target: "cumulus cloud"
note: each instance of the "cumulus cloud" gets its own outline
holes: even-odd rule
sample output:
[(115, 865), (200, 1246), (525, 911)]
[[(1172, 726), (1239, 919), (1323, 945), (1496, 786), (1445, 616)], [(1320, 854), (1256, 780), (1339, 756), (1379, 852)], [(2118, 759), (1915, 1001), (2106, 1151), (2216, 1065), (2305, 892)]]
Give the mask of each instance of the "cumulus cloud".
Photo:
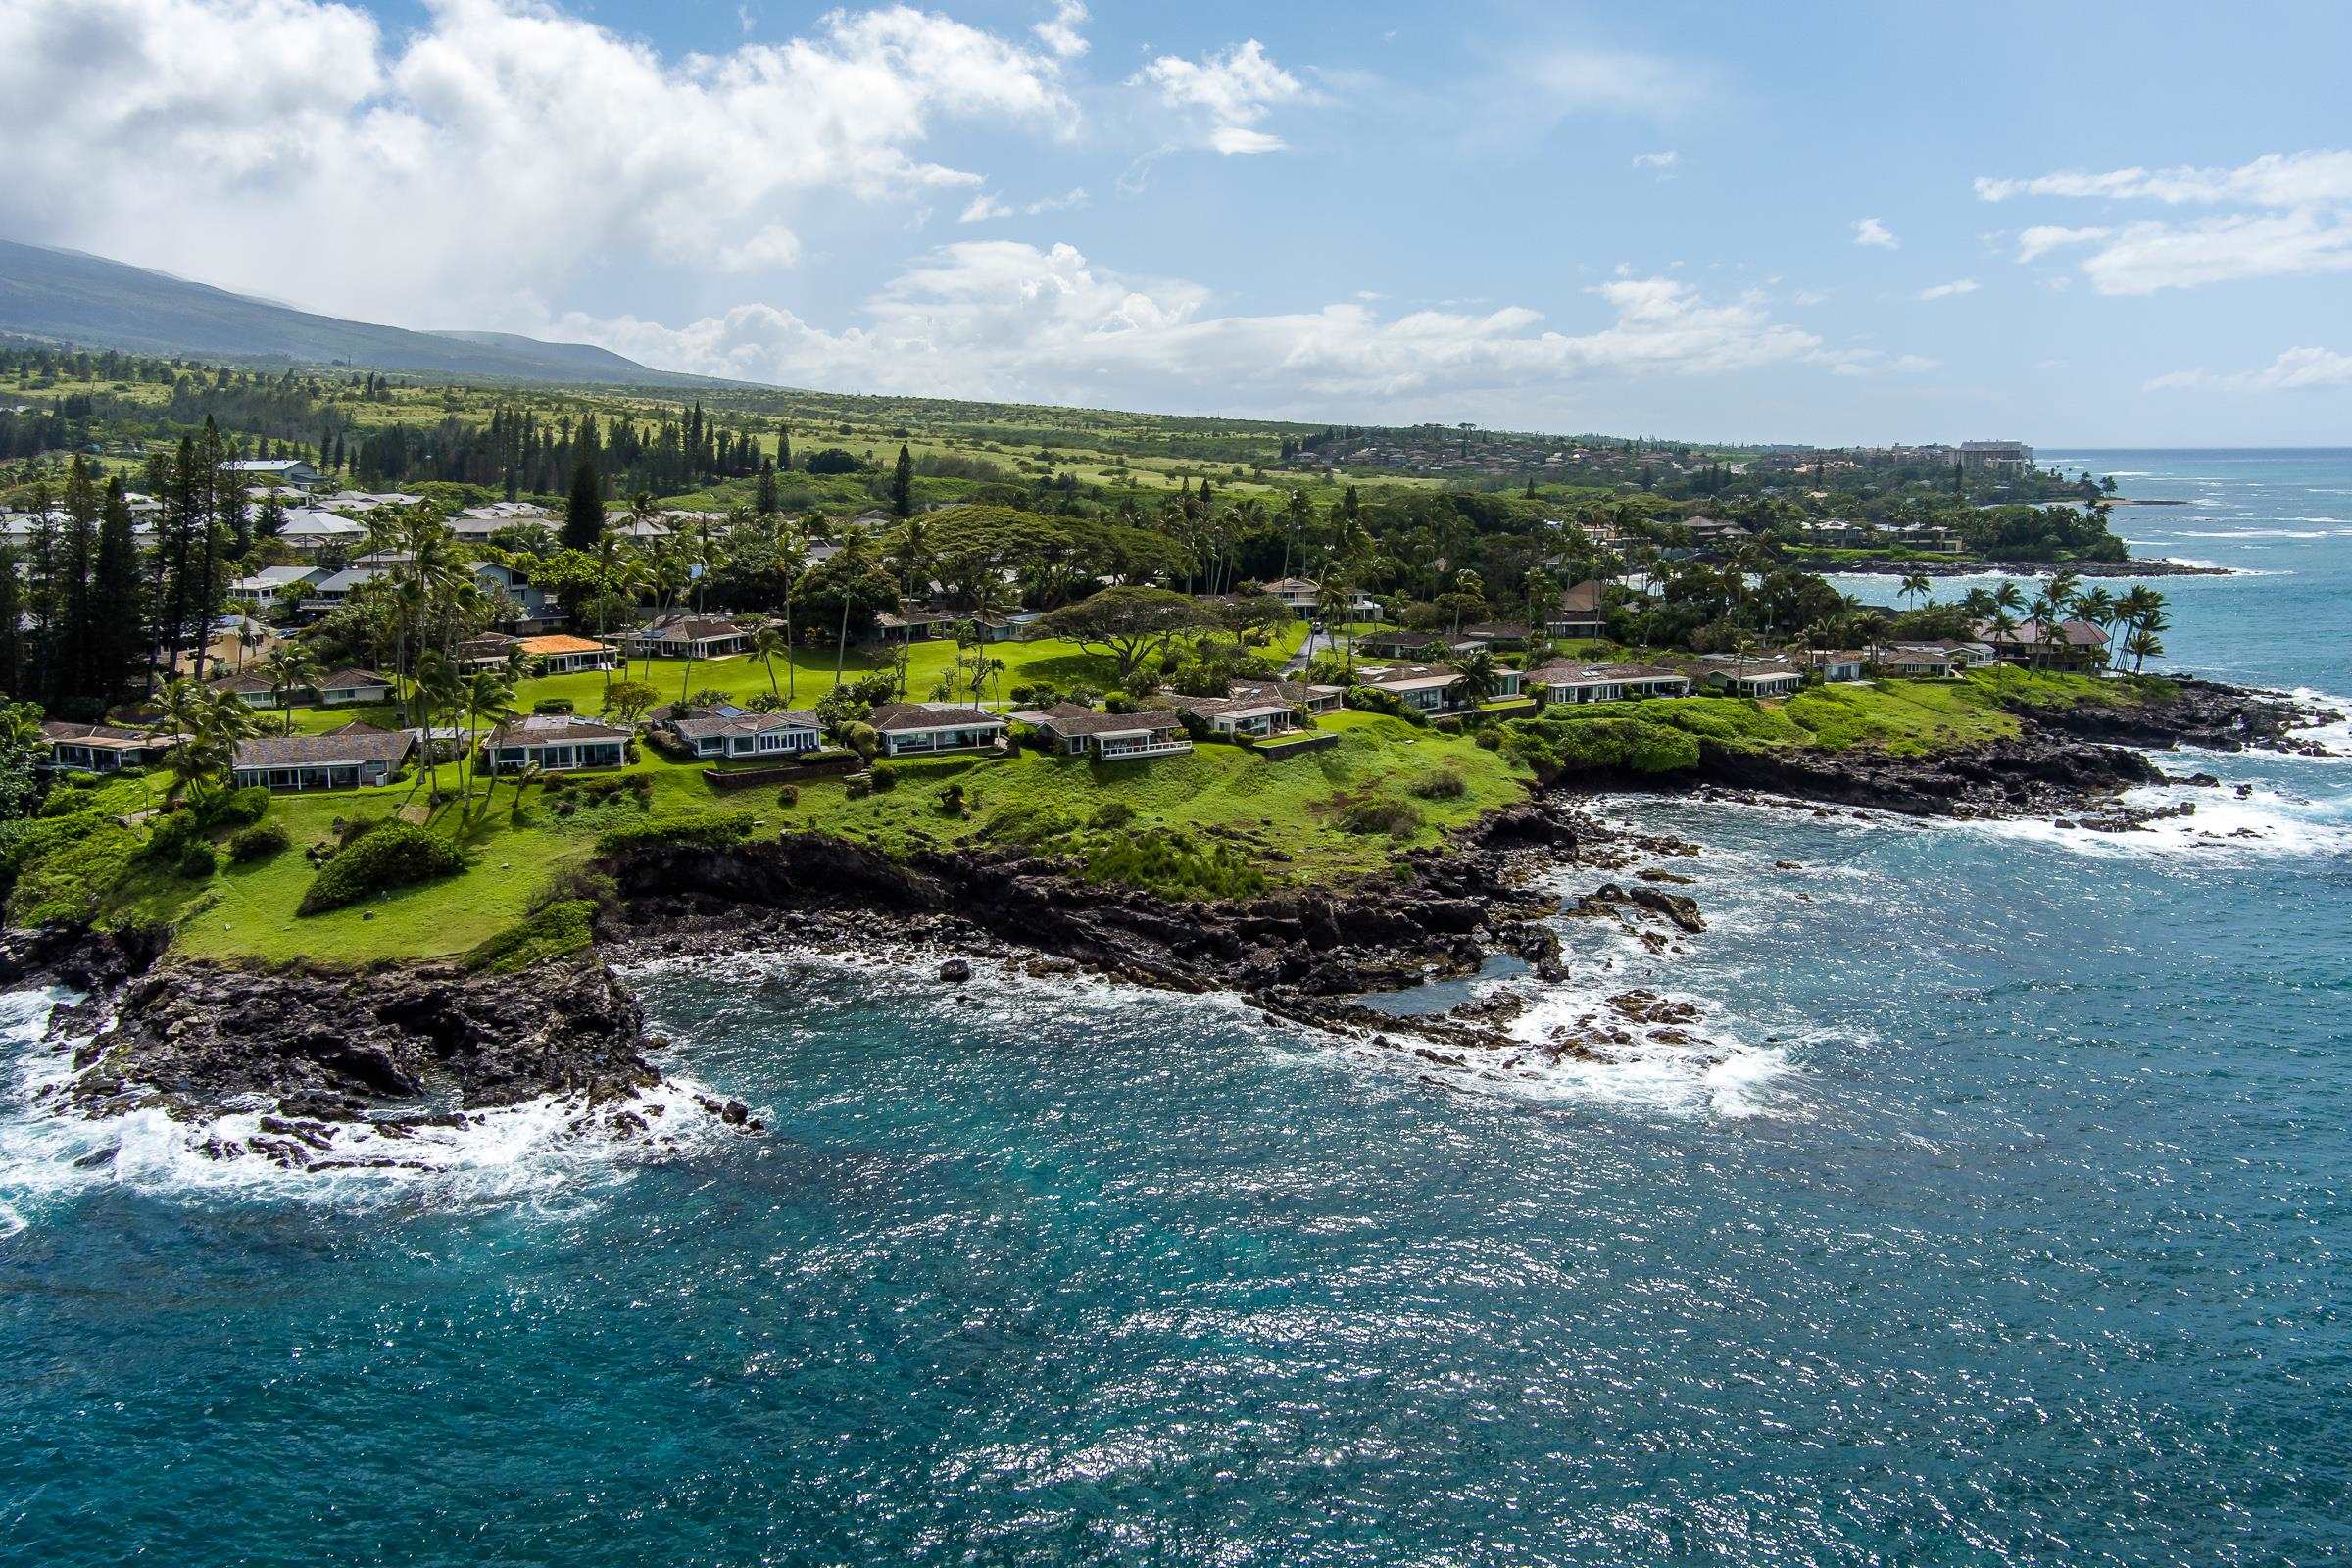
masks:
[(2235, 167), (2131, 167), (2099, 172), (2065, 171), (2030, 178), (1978, 178), (1977, 195), (1992, 203), (2027, 197), (2236, 207), (2242, 210), (2182, 221), (2148, 219), (2119, 227), (2031, 226), (2020, 235), (2021, 263), (2059, 246), (2095, 245), (2080, 264), (2080, 271), (2102, 294), (2134, 295), (2245, 279), (2328, 273), (2352, 268), (2352, 151), (2314, 150), (2287, 154), (2267, 154)]
[(1008, 203), (994, 192), (984, 192), (974, 198), (960, 213), (957, 221), (966, 224), (1006, 217), (1037, 216), (1084, 207), (1090, 200), (1088, 191), (1081, 186), (1060, 195), (1041, 198), (1025, 203)]
[(1931, 301), (1969, 294), (1978, 291), (1981, 285), (1974, 279), (1964, 278), (1923, 288), (1916, 293), (1915, 298), (1922, 301)]
[(1282, 151), (1286, 145), (1278, 136), (1259, 127), (1276, 105), (1312, 101), (1315, 96), (1298, 78), (1275, 63), (1258, 40), (1251, 38), (1220, 55), (1211, 53), (1196, 61), (1172, 54), (1155, 57), (1129, 80), (1130, 85), (1149, 88), (1189, 126), (1194, 140), (1224, 155), (1253, 155)]
[(1061, 0), (1053, 18), (1034, 25), (1031, 30), (1056, 59), (1069, 60), (1085, 53), (1090, 46), (1081, 29), (1090, 15), (1088, 7), (1077, 0)]
[(2238, 393), (2352, 387), (2352, 355), (2315, 346), (2292, 347), (2278, 355), (2270, 366), (2257, 369), (2222, 374), (2201, 370), (2182, 370), (2160, 375), (2145, 383), (2148, 390), (2213, 388)]
[(1782, 364), (1830, 363), (1817, 335), (1772, 319), (1760, 296), (1711, 300), (1679, 279), (1620, 276), (1590, 290), (1608, 318), (1586, 332), (1551, 330), (1532, 309), (1420, 310), (1386, 318), (1354, 298), (1298, 314), (1213, 316), (1208, 290), (1188, 280), (1128, 275), (1094, 264), (1072, 246), (975, 240), (934, 250), (866, 300), (860, 323), (835, 332), (772, 304), (748, 304), (675, 327), (643, 319), (571, 314), (540, 323), (549, 335), (593, 341), (652, 365), (751, 380), (866, 390), (1040, 401), (1290, 411), (1496, 389), (1546, 389), (1592, 378), (1719, 374)]
[(2272, 207), (2294, 207), (2320, 203), (2352, 201), (2352, 151), (2317, 150), (2286, 154), (2268, 154), (2234, 167), (2178, 166), (2154, 170), (2132, 167), (2101, 172), (2064, 171), (2030, 178), (1977, 178), (1974, 183), (1979, 198), (1994, 203), (2024, 196), (2155, 200), (2164, 203), (2233, 203)]
[(1077, 118), (1054, 41), (1039, 50), (909, 6), (828, 13), (808, 36), (676, 59), (534, 0), (432, 0), (416, 30), (390, 37), (365, 10), (324, 0), (0, 0), (0, 102), (45, 105), (11, 134), (10, 179), (0, 183), (0, 229), (209, 276), (322, 308), (438, 326), (456, 314), (493, 318), (515, 303), (515, 278), (548, 291), (612, 253), (744, 271), (787, 266), (799, 255), (795, 212), (820, 194), (871, 201), (980, 183), (980, 175), (925, 159), (920, 150), (941, 122), (972, 118), (1064, 131)]
[(1899, 247), (1899, 238), (1877, 217), (1867, 217), (1853, 222), (1853, 242), (1858, 245), (1891, 250)]

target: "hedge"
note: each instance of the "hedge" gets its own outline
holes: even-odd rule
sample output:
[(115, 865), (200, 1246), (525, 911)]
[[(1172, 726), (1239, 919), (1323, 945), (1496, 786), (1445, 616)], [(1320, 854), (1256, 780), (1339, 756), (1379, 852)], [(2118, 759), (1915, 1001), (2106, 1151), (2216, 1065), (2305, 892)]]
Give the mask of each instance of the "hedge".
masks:
[(304, 895), (296, 913), (309, 916), (344, 906), (382, 891), (437, 879), (463, 870), (464, 857), (455, 844), (415, 824), (388, 820), (367, 832), (329, 859)]

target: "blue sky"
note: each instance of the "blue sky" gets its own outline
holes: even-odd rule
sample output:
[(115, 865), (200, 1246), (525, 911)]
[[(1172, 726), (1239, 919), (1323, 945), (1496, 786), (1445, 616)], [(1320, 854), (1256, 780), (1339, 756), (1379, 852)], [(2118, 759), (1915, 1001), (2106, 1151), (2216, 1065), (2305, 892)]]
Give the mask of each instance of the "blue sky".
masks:
[(1551, 429), (1820, 442), (2016, 436), (2042, 444), (2342, 443), (2352, 419), (2352, 125), (2341, 109), (2352, 7), (1813, 7), (968, 4), (944, 9), (392, 0), (371, 9), (300, 0), (0, 0), (0, 101), (64, 105), (21, 128), (24, 177), (0, 194), (0, 232), (79, 247), (333, 312), (422, 326), (488, 326), (598, 341), (654, 364), (792, 384), (1342, 420), (1463, 419)]

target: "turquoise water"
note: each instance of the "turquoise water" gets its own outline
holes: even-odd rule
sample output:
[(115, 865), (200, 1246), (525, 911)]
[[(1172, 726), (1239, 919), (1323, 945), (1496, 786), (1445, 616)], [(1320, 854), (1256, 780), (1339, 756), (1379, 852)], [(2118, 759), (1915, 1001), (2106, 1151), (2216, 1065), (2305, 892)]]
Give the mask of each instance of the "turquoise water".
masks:
[[(0, 1127), (0, 1562), (1129, 1562), (1182, 1563), (2313, 1563), (2352, 1557), (2352, 1328), (2345, 1323), (2352, 1059), (2352, 761), (2197, 757), (2251, 796), (2201, 792), (2199, 815), (2134, 841), (2048, 829), (1861, 823), (1729, 807), (1610, 802), (1612, 812), (1700, 839), (1710, 932), (1668, 961), (1579, 927), (1580, 981), (1544, 995), (1526, 1026), (1538, 1030), (1634, 983), (1663, 986), (1706, 1010), (1692, 1040), (1638, 1040), (1611, 1063), (1492, 1078), (1337, 1047), (1266, 1026), (1231, 1004), (986, 976), (964, 999), (884, 968), (776, 959), (641, 979), (682, 1073), (761, 1106), (776, 1131), (759, 1140), (696, 1131), (667, 1151), (621, 1155), (566, 1143), (549, 1116), (514, 1115), (449, 1152), (451, 1174), (311, 1182), (209, 1165), (157, 1124), (82, 1131), (15, 1110)], [(2352, 454), (2067, 454), (2198, 505), (2121, 514), (2145, 549), (2276, 574), (2172, 581), (2175, 665), (2352, 694)], [(21, 1100), (53, 1066), (14, 1046)]]

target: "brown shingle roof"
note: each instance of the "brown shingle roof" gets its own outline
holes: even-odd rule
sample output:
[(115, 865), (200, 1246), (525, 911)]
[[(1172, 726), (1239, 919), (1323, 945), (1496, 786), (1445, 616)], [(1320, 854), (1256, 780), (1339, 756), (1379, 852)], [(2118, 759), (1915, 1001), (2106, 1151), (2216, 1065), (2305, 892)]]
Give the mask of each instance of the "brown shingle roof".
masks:
[(311, 736), (259, 737), (242, 741), (236, 747), (232, 765), (237, 768), (312, 765), (372, 761), (399, 762), (416, 744), (412, 731), (373, 731)]
[(735, 734), (757, 735), (778, 730), (821, 728), (821, 721), (815, 713), (806, 710), (780, 710), (766, 713), (749, 711), (733, 714), (700, 713), (669, 720), (670, 727), (683, 739), (694, 740), (709, 736)]
[(533, 747), (609, 740), (626, 740), (627, 731), (595, 720), (569, 714), (531, 714), (508, 720), (491, 731), (487, 743), (493, 747)]
[(1002, 725), (1005, 722), (1002, 716), (968, 705), (904, 703), (883, 705), (874, 710), (868, 721), (879, 732), (903, 732), (989, 724)]
[(1165, 730), (1175, 728), (1181, 720), (1174, 711), (1165, 710), (1128, 713), (1108, 713), (1067, 703), (1043, 710), (1035, 721), (1065, 735), (1085, 735), (1143, 730)]

